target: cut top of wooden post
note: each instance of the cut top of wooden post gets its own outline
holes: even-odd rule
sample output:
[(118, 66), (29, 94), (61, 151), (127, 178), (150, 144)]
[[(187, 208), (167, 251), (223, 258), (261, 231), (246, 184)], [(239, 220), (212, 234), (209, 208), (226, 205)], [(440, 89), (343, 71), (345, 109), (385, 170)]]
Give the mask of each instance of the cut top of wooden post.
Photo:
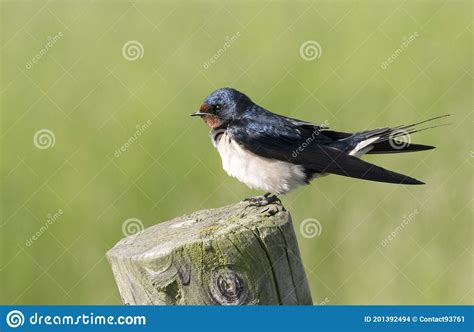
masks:
[(124, 304), (312, 304), (311, 296), (302, 264), (290, 215), (280, 204), (273, 204), (263, 207), (253, 207), (244, 202), (220, 208), (198, 211), (148, 228), (137, 234), (121, 239), (107, 254)]

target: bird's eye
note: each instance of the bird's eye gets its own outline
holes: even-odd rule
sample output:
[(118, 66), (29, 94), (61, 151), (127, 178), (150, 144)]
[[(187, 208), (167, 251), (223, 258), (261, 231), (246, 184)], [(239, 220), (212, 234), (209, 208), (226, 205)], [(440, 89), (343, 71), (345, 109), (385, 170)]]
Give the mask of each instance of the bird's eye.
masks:
[(221, 108), (221, 106), (219, 105), (215, 105), (214, 108), (216, 111), (220, 110)]

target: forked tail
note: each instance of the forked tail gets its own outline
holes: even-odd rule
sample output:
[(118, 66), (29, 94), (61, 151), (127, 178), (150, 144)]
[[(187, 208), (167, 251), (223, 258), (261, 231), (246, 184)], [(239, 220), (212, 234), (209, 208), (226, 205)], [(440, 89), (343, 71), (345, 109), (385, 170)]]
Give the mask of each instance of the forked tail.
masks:
[(380, 128), (356, 133), (340, 141), (347, 141), (348, 144), (346, 150), (352, 155), (359, 156), (365, 154), (376, 154), (399, 153), (420, 151), (433, 149), (436, 147), (428, 145), (417, 144), (411, 143), (411, 135), (414, 133), (434, 128), (445, 126), (450, 124), (442, 124), (419, 128), (419, 125), (449, 116), (450, 115), (443, 115), (412, 124), (393, 127)]

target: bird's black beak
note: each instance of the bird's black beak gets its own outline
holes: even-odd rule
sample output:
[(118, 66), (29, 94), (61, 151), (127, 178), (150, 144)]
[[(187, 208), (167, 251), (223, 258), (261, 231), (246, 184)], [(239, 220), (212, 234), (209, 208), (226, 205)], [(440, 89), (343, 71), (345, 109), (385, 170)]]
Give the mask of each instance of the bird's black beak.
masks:
[(202, 116), (211, 114), (208, 112), (211, 110), (212, 106), (206, 103), (203, 103), (198, 111), (194, 113), (190, 114), (190, 116)]
[(189, 115), (192, 116), (202, 116), (208, 114), (200, 111), (196, 111), (198, 112), (195, 112)]

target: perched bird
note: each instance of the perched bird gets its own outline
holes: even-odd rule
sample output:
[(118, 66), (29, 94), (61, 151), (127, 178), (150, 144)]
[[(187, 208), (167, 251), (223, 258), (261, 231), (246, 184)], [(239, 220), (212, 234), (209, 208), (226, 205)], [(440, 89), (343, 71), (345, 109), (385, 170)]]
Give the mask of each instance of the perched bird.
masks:
[(366, 180), (409, 185), (424, 184), (417, 179), (376, 166), (359, 158), (365, 154), (376, 154), (410, 152), (433, 149), (433, 146), (405, 143), (396, 139), (428, 128), (416, 129), (417, 125), (443, 117), (441, 116), (413, 124), (394, 127), (388, 127), (351, 133), (330, 130), (328, 127), (272, 113), (256, 104), (246, 95), (232, 88), (221, 88), (211, 93), (204, 101), (199, 110), (190, 116), (200, 116), (211, 129), (211, 138), (221, 157), (224, 170), (231, 176), (236, 178), (251, 188), (263, 190), (267, 192), (263, 197), (247, 199), (256, 205), (265, 205), (278, 199), (277, 196), (288, 192), (300, 185), (309, 184), (312, 179), (323, 175), (334, 174)]

